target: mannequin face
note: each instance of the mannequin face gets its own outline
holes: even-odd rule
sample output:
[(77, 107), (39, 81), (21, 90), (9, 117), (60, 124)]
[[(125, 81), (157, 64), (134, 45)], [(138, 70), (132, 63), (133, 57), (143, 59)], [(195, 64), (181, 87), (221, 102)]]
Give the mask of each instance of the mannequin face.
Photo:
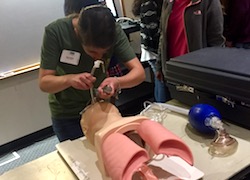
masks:
[(93, 145), (94, 145), (94, 143), (95, 133), (104, 127), (106, 127), (116, 121), (122, 118), (121, 115), (118, 110), (113, 104), (105, 102), (98, 102), (88, 106), (88, 107), (84, 113), (83, 113), (81, 121), (81, 126), (84, 133), (89, 142)]

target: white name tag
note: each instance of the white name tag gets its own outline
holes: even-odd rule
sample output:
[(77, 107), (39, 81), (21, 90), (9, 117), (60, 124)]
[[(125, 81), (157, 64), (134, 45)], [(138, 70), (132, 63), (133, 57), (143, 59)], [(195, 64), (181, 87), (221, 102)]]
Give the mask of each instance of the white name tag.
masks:
[(73, 65), (78, 65), (79, 63), (80, 57), (80, 53), (78, 52), (67, 50), (63, 50), (60, 58), (60, 62), (61, 62)]

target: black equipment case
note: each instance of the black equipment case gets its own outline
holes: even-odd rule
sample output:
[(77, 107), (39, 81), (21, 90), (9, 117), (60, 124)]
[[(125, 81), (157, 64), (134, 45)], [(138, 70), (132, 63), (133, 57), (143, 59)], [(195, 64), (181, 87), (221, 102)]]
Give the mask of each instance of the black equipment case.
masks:
[(206, 48), (189, 53), (185, 55), (170, 59), (167, 63), (167, 84), (172, 98), (191, 106), (200, 103), (210, 104), (219, 110), (223, 119), (246, 128), (250, 130), (250, 50), (233, 48), (211, 47), (210, 48)]

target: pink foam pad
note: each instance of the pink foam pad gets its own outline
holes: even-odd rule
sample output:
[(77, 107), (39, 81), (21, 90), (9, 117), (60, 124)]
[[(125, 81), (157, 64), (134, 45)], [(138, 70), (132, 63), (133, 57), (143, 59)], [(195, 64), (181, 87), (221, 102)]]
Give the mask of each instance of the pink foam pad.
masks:
[(138, 133), (145, 142), (151, 147), (155, 154), (164, 154), (170, 156), (178, 156), (182, 158), (184, 160), (191, 165), (193, 165), (193, 156), (191, 151), (187, 145), (177, 136), (158, 123), (150, 120), (146, 120), (142, 122), (140, 126), (138, 126), (137, 131)]
[(125, 180), (132, 179), (133, 174), (141, 167), (143, 163), (149, 160), (149, 156), (146, 150), (142, 148), (135, 143), (127, 137), (125, 135), (118, 133), (113, 133), (105, 139), (102, 145), (102, 149), (103, 159), (105, 166), (105, 168), (111, 178), (115, 180)]

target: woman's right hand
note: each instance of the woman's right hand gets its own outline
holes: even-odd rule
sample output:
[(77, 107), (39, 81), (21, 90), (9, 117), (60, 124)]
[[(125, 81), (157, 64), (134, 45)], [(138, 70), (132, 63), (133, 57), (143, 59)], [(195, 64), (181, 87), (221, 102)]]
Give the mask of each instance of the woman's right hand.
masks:
[(226, 47), (231, 47), (229, 48), (233, 47), (233, 45), (232, 41), (226, 41), (225, 43)]
[(81, 90), (87, 90), (93, 87), (94, 82), (96, 81), (96, 77), (95, 77), (89, 73), (82, 73), (80, 74), (72, 74), (70, 77), (70, 83), (73, 88)]
[(71, 74), (64, 75), (60, 76), (56, 76), (56, 71), (54, 70), (48, 70), (40, 68), (39, 71), (39, 85), (40, 89), (44, 92), (51, 93), (57, 93), (66, 89), (70, 87), (81, 90), (87, 90), (93, 87), (93, 84), (96, 80), (96, 78), (89, 73)]
[(158, 80), (163, 82), (163, 75), (161, 71), (157, 71), (156, 73), (156, 77)]

